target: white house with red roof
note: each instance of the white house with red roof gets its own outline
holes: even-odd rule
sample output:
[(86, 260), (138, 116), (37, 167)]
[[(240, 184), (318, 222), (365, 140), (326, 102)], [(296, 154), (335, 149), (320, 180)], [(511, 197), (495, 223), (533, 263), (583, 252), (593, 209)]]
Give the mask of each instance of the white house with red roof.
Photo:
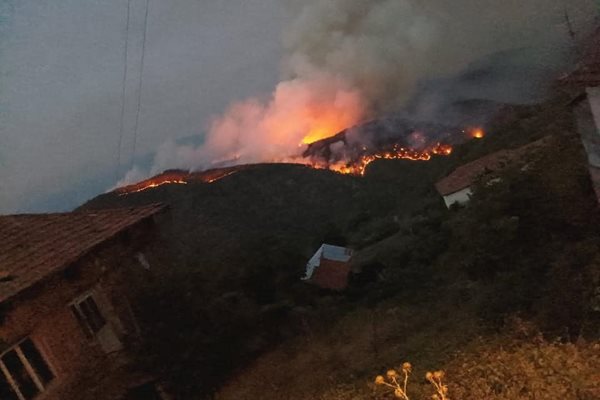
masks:
[(461, 166), (456, 169), (449, 175), (439, 181), (435, 185), (437, 190), (442, 196), (447, 207), (449, 208), (454, 204), (465, 204), (469, 201), (472, 194), (472, 186), (479, 177), (489, 172), (499, 170), (504, 164), (510, 153), (505, 150), (501, 150)]
[(353, 253), (352, 249), (327, 244), (323, 244), (307, 262), (305, 276), (301, 279), (317, 286), (327, 289), (338, 290), (342, 290), (347, 287), (351, 269), (350, 264)]
[(453, 172), (435, 184), (436, 189), (443, 198), (445, 203), (448, 208), (455, 204), (465, 204), (469, 202), (472, 194), (472, 187), (479, 179), (487, 174), (500, 171), (509, 165), (513, 165), (519, 162), (527, 163), (527, 155), (533, 151), (547, 144), (552, 137), (548, 136), (516, 149), (505, 149), (492, 153), (456, 168)]

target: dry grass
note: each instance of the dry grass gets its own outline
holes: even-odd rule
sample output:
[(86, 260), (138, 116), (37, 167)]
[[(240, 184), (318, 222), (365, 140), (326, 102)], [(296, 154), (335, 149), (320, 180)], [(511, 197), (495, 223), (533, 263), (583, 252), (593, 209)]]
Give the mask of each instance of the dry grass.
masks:
[[(349, 313), (334, 323), (327, 323), (325, 318), (316, 318), (311, 322), (304, 337), (282, 346), (261, 357), (221, 389), (217, 396), (219, 400), (262, 399), (317, 400), (381, 398), (382, 393), (376, 393), (372, 380), (373, 374), (387, 367), (393, 366), (398, 359), (412, 359), (418, 367), (415, 371), (416, 376), (424, 377), (426, 372), (448, 360), (452, 350), (466, 345), (479, 331), (476, 320), (466, 311), (452, 310), (452, 305), (439, 304), (430, 306), (431, 312), (422, 314), (423, 305), (400, 305), (396, 303), (380, 304), (374, 309), (360, 308)], [(430, 386), (424, 379), (413, 384), (413, 393), (418, 396), (422, 393), (431, 393)], [(450, 335), (443, 335), (448, 330), (456, 333)]]
[[(600, 341), (589, 342), (567, 343), (547, 341), (527, 325), (518, 320), (513, 326), (513, 334), (493, 336), (486, 339), (480, 338), (455, 355), (454, 359), (445, 366), (452, 372), (450, 384), (446, 385), (443, 381), (445, 373), (441, 371), (426, 374), (426, 380), (432, 384), (436, 393), (430, 397), (419, 397), (420, 399), (449, 400), (448, 393), (452, 393), (452, 399), (521, 400), (531, 399), (542, 400), (596, 400), (600, 398)], [(405, 383), (398, 385), (393, 371), (387, 374), (387, 379), (381, 376), (376, 377), (376, 384), (392, 387), (394, 396), (401, 399), (409, 400)]]
[[(413, 314), (417, 308), (389, 304), (379, 306), (375, 309), (358, 309), (341, 318), (338, 322), (319, 327), (312, 324), (313, 329), (301, 340), (286, 344), (263, 356), (226, 385), (215, 397), (219, 400), (282, 400), (318, 400), (401, 399), (420, 400), (431, 399), (434, 392), (439, 399), (466, 400), (518, 400), (522, 399), (553, 400), (596, 400), (600, 398), (600, 342), (585, 342), (569, 344), (546, 341), (522, 325), (504, 335), (484, 335), (468, 311), (455, 309), (455, 313), (447, 314), (444, 304), (431, 305), (430, 313)], [(399, 359), (412, 359), (415, 366), (410, 368), (411, 380), (405, 391), (404, 382), (405, 365), (399, 366), (395, 371), (402, 371), (393, 390), (378, 390), (372, 378), (379, 371), (393, 365)], [(443, 366), (448, 382), (444, 376), (426, 375), (435, 366)], [(399, 397), (398, 387), (407, 397)]]
[(456, 359), (446, 367), (452, 371), (450, 389), (456, 399), (523, 400), (527, 399), (546, 400), (589, 400), (600, 399), (600, 342), (563, 343), (546, 341), (539, 336), (528, 338), (517, 338), (503, 336), (486, 341), (481, 339), (470, 348), (457, 355)]

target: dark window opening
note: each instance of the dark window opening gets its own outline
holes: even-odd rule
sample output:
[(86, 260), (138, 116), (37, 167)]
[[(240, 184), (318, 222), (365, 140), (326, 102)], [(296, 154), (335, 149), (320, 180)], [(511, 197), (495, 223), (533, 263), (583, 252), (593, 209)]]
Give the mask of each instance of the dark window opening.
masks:
[(87, 338), (92, 338), (97, 333), (106, 325), (106, 321), (93, 297), (89, 295), (82, 300), (70, 306), (71, 310), (75, 316), (83, 330)]
[(43, 385), (45, 385), (51, 381), (54, 377), (54, 375), (43, 358), (39, 351), (34, 344), (30, 339), (27, 339), (20, 344), (21, 351), (32, 367)]
[(18, 356), (15, 350), (11, 350), (2, 357), (2, 360), (8, 370), (19, 390), (25, 399), (31, 399), (41, 391), (39, 390), (20, 358)]
[(18, 397), (4, 374), (0, 374), (0, 399), (7, 400), (19, 400)]
[(35, 398), (40, 392), (44, 391), (47, 385), (54, 377), (54, 375), (40, 352), (31, 339), (26, 339), (19, 344), (15, 346), (0, 356), (0, 365), (2, 373), (0, 373), (0, 399), (5, 400), (17, 400), (21, 399), (30, 400)]

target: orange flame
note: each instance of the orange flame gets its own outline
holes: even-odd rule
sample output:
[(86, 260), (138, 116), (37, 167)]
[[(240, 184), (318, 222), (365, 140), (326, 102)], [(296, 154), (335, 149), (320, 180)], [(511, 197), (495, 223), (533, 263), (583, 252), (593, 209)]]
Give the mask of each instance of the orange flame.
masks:
[(306, 145), (311, 144), (325, 138), (327, 138), (331, 136), (333, 130), (328, 129), (324, 127), (319, 127), (311, 130), (302, 140), (302, 144)]
[(381, 153), (362, 156), (357, 162), (349, 164), (342, 164), (330, 165), (329, 169), (339, 173), (363, 176), (369, 164), (376, 160), (383, 159), (393, 160), (394, 159), (403, 159), (415, 161), (429, 161), (433, 155), (448, 156), (452, 153), (453, 149), (451, 145), (436, 143), (436, 145), (421, 151), (413, 149), (396, 146), (394, 146), (393, 150)]
[(472, 130), (471, 135), (473, 138), (477, 139), (481, 139), (485, 137), (485, 131), (481, 128), (476, 128)]
[(234, 174), (239, 171), (231, 171), (215, 177), (211, 178), (208, 178), (203, 182), (208, 183), (213, 183), (224, 178)]
[(323, 139), (328, 138), (347, 128), (352, 119), (338, 114), (337, 110), (333, 109), (329, 110), (324, 110), (320, 112), (320, 116), (315, 124), (304, 137), (301, 144), (308, 145)]
[(133, 188), (124, 192), (120, 194), (121, 196), (127, 194), (135, 193), (154, 188), (169, 184), (187, 184), (187, 182), (179, 179), (173, 180), (165, 179), (167, 180), (150, 181), (146, 184), (139, 187)]
[(115, 190), (121, 196), (136, 193), (166, 185), (171, 185), (175, 184), (186, 185), (195, 182), (200, 182), (210, 184), (232, 175), (245, 167), (238, 167), (210, 170), (196, 173), (192, 173), (185, 171), (168, 171), (146, 180), (130, 185)]
[[(449, 156), (453, 150), (452, 145), (439, 143), (422, 150), (395, 145), (389, 150), (373, 154), (364, 154), (355, 161), (349, 162), (341, 161), (335, 164), (321, 164), (305, 158), (284, 158), (270, 161), (276, 163), (300, 163), (318, 169), (328, 169), (337, 173), (364, 176), (367, 167), (374, 161), (384, 159), (391, 160), (402, 159), (416, 161), (426, 161), (431, 160), (433, 156)], [(214, 183), (252, 165), (238, 165), (238, 166), (209, 170), (201, 172), (190, 173), (185, 171), (169, 171), (144, 181), (117, 189), (116, 192), (121, 196), (139, 192), (169, 184), (187, 184), (193, 182)], [(331, 113), (332, 119), (326, 118), (308, 133), (303, 139), (303, 143), (311, 143), (329, 137), (349, 126), (341, 120), (335, 117), (335, 113)], [(484, 131), (480, 129), (474, 129), (471, 134), (473, 138), (480, 138), (484, 136)], [(367, 151), (367, 147), (363, 147), (362, 151)]]

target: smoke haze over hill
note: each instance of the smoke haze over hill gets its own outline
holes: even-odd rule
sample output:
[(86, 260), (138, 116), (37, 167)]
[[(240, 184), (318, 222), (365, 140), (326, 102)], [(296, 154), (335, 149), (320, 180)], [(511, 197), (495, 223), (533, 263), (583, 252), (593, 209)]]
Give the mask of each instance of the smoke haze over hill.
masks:
[[(85, 1), (67, 0), (41, 1), (0, 0), (0, 213), (60, 210), (68, 210), (113, 185), (116, 176), (128, 0)], [(280, 0), (240, 0), (216, 1), (178, 0), (166, 1), (150, 0), (136, 157), (136, 162), (144, 155), (155, 152), (157, 147), (168, 139), (176, 140), (199, 132), (207, 119), (222, 110), (234, 99), (270, 90), (279, 78), (278, 63), (281, 57), (279, 34), (286, 20)], [(131, 166), (145, 6), (146, 0), (131, 0), (128, 63), (120, 176)]]
[[(448, 2), (440, 0), (413, 1), (405, 0), (312, 0), (290, 2), (296, 17), (284, 33), (285, 56), (282, 62), (282, 79), (270, 97), (256, 97), (236, 102), (222, 115), (215, 118), (209, 126), (205, 144), (196, 148), (167, 144), (160, 149), (153, 173), (169, 167), (200, 169), (219, 163), (229, 164), (268, 161), (297, 156), (304, 149), (302, 145), (334, 134), (357, 123), (402, 109), (411, 98), (413, 117), (423, 119), (436, 119), (439, 109), (451, 101), (476, 98), (516, 102), (527, 102), (542, 95), (544, 79), (548, 79), (569, 59), (571, 42), (564, 19), (565, 3), (558, 0), (541, 0), (497, 2), (493, 0)], [(581, 32), (588, 30), (593, 2), (579, 0), (568, 8), (573, 22)]]
[[(151, 167), (139, 162), (127, 177), (134, 180), (168, 168), (201, 169), (212, 165), (271, 160), (302, 154), (306, 144), (359, 122), (396, 110), (407, 104), (422, 120), (436, 117), (439, 104), (458, 94), (460, 98), (484, 97), (521, 100), (532, 91), (520, 84), (561, 59), (568, 37), (562, 14), (565, 3), (577, 34), (582, 35), (596, 12), (593, 0), (465, 1), (417, 0), (234, 0), (226, 2), (199, 2), (194, 0), (150, 1), (137, 153), (132, 152), (145, 0), (132, 0), (125, 118), (121, 169), (117, 162), (127, 4), (116, 0), (88, 3), (65, 0), (50, 3), (7, 0), (0, 3), (0, 110), (2, 117), (0, 121), (0, 212), (66, 209), (115, 184), (115, 169), (122, 177), (133, 159), (157, 153)], [(197, 136), (196, 145), (181, 145), (182, 137)], [(518, 48), (518, 56), (505, 57)]]

